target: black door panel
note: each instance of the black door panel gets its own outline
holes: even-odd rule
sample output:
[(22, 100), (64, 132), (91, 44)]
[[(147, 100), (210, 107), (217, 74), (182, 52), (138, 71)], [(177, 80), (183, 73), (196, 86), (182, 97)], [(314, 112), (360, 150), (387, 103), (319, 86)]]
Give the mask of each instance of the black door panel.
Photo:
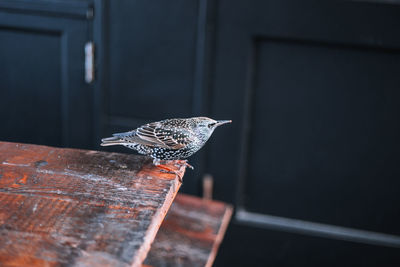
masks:
[(5, 2), (0, 4), (0, 118), (2, 125), (0, 132), (0, 140), (62, 146), (91, 147), (92, 138), (92, 87), (85, 82), (85, 44), (90, 41), (89, 30), (90, 24), (87, 18), (82, 14), (82, 10), (88, 9), (87, 5), (79, 5), (74, 14), (72, 10), (64, 17), (55, 15), (65, 14), (64, 5), (60, 2), (59, 10), (56, 3), (33, 2), (24, 7), (24, 2)]
[[(282, 1), (218, 1), (216, 5), (215, 56), (213, 92), (213, 117), (233, 119), (232, 128), (220, 131), (226, 137), (212, 142), (208, 163), (209, 170), (216, 178), (216, 197), (236, 203), (237, 213), (226, 246), (230, 256), (224, 255), (216, 262), (222, 265), (246, 259), (247, 265), (255, 264), (262, 258), (273, 266), (312, 265), (330, 257), (329, 253), (339, 256), (332, 265), (348, 263), (359, 264), (357, 256), (360, 251), (369, 254), (368, 264), (379, 263), (389, 266), (391, 262), (400, 262), (395, 249), (388, 250), (389, 261), (384, 261), (385, 246), (400, 247), (400, 181), (399, 152), (400, 79), (397, 70), (400, 66), (400, 38), (396, 32), (400, 25), (400, 7), (396, 4), (385, 4), (360, 2)], [(254, 245), (237, 257), (232, 244), (240, 244), (246, 238)], [(319, 244), (331, 252), (307, 253), (308, 260), (299, 256), (299, 247), (303, 246), (305, 251), (314, 251)], [(270, 254), (268, 244), (272, 236), (284, 244)], [(368, 248), (354, 242), (376, 244)], [(287, 235), (284, 230), (300, 234)], [(316, 236), (311, 243), (308, 235)], [(335, 246), (347, 247), (344, 251)], [(220, 151), (230, 151), (222, 156)], [(265, 229), (280, 229), (273, 232)], [(339, 227), (345, 227), (342, 234)], [(344, 238), (349, 241), (335, 241)], [(299, 244), (292, 247), (291, 242)]]

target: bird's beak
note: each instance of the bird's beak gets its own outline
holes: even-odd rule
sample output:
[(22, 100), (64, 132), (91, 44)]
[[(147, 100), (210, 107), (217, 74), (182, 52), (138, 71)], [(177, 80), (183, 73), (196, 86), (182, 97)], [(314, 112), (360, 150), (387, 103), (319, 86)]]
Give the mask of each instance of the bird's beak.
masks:
[(217, 127), (224, 124), (230, 123), (233, 121), (231, 120), (219, 120), (221, 121), (217, 121), (216, 126)]

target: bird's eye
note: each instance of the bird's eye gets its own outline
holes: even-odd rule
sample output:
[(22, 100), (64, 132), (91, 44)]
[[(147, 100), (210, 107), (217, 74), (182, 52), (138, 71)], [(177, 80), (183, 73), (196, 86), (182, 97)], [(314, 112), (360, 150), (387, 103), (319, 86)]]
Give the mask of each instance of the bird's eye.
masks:
[(208, 127), (211, 128), (215, 125), (215, 123), (212, 123), (208, 124)]

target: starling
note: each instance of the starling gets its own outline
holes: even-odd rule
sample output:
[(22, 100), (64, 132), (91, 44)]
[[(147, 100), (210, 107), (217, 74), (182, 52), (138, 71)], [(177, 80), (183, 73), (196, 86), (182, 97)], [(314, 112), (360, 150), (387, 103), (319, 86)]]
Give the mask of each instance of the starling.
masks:
[(139, 153), (152, 157), (154, 165), (166, 170), (171, 171), (168, 167), (161, 165), (161, 160), (180, 160), (182, 165), (185, 165), (193, 169), (184, 159), (189, 157), (202, 148), (217, 127), (224, 124), (232, 122), (229, 120), (222, 120), (218, 121), (205, 117), (194, 117), (183, 119), (168, 119), (143, 125), (137, 129), (127, 132), (113, 134), (112, 137), (102, 139), (101, 146), (121, 145), (135, 150)]

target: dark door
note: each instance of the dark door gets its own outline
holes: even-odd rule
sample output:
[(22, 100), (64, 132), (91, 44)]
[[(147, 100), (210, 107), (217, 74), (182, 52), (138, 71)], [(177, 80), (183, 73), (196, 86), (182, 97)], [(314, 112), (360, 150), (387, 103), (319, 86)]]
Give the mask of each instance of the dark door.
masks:
[[(218, 131), (224, 138), (214, 138), (207, 163), (215, 177), (215, 195), (219, 198), (236, 204), (236, 214), (217, 259), (217, 266), (310, 266), (314, 264), (325, 266), (371, 265), (386, 266), (399, 264), (400, 260), (400, 144), (398, 140), (400, 133), (399, 121), (400, 113), (400, 34), (400, 7), (396, 4), (355, 1), (338, 3), (293, 1), (222, 1), (216, 5), (215, 66), (213, 89), (213, 117), (233, 120), (231, 127)], [(231, 151), (222, 156), (220, 151)]]
[(1, 1), (0, 7), (0, 140), (63, 146), (88, 147), (91, 141), (92, 115), (91, 85), (85, 82), (85, 46), (90, 40), (90, 16), (91, 9), (88, 3), (73, 1), (46, 2), (42, 1), (29, 2), (25, 1)]

